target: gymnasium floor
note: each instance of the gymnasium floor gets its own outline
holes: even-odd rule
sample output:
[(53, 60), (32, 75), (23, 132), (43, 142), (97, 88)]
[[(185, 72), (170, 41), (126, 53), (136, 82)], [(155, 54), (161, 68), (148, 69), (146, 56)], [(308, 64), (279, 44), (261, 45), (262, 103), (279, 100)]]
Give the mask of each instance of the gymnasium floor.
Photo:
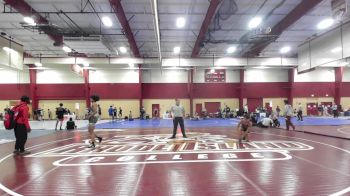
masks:
[[(27, 145), (32, 154), (24, 157), (12, 155), (13, 142), (1, 144), (0, 153), (0, 171), (0, 194), (21, 195), (35, 195), (47, 193), (51, 195), (155, 195), (337, 195), (345, 195), (350, 194), (350, 169), (348, 165), (350, 158), (350, 140), (317, 135), (300, 132), (288, 132), (281, 129), (261, 129), (255, 127), (251, 129), (251, 141), (239, 145), (236, 140), (238, 136), (236, 131), (232, 127), (238, 122), (234, 120), (220, 120), (190, 121), (186, 122), (189, 139), (185, 140), (180, 136), (175, 140), (167, 139), (171, 132), (171, 120), (152, 120), (148, 121), (125, 121), (113, 123), (113, 128), (108, 121), (102, 121), (96, 132), (104, 138), (104, 142), (94, 150), (86, 149), (87, 132), (84, 128), (71, 132), (63, 131), (53, 132), (30, 138)], [(330, 132), (335, 127), (347, 127), (342, 130), (344, 135), (348, 135), (347, 125), (337, 126), (319, 126), (311, 125), (298, 127), (306, 130), (319, 129)], [(344, 119), (329, 119), (331, 125), (335, 121), (343, 121)], [(101, 129), (108, 125), (110, 129)]]

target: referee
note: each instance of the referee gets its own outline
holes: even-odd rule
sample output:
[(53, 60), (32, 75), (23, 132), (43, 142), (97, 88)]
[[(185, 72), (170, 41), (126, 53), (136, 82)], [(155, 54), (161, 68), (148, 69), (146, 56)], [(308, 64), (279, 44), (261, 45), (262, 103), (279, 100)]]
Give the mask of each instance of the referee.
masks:
[(176, 135), (178, 124), (180, 124), (181, 130), (183, 137), (183, 138), (187, 138), (186, 133), (185, 135), (184, 121), (185, 111), (183, 107), (184, 106), (180, 106), (180, 100), (178, 99), (176, 99), (176, 105), (171, 107), (171, 112), (173, 119), (173, 123), (174, 127), (173, 130), (173, 134), (171, 138), (168, 139), (172, 139), (176, 138)]

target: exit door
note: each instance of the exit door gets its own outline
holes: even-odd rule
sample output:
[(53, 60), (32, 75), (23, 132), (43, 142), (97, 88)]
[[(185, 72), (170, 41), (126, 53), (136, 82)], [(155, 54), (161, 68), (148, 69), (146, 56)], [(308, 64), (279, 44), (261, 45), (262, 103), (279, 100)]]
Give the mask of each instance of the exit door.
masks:
[(307, 115), (317, 116), (318, 114), (318, 112), (317, 103), (307, 103)]
[(159, 104), (152, 104), (152, 117), (155, 118), (159, 118), (160, 114), (159, 115), (160, 111), (160, 107)]
[(196, 104), (196, 108), (195, 112), (200, 116), (202, 116), (202, 104)]

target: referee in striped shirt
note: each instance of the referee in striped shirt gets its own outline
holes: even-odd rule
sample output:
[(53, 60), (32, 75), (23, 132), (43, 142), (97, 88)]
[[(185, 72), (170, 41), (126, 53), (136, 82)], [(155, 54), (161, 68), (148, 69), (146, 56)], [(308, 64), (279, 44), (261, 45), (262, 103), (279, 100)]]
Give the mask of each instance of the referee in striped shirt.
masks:
[(169, 138), (172, 139), (176, 138), (176, 136), (178, 124), (180, 124), (181, 130), (183, 137), (183, 138), (187, 138), (186, 133), (185, 135), (184, 120), (185, 112), (184, 107), (180, 105), (180, 100), (178, 99), (176, 99), (176, 105), (171, 107), (171, 112), (173, 119), (173, 124), (174, 128), (173, 129), (173, 133), (172, 137)]

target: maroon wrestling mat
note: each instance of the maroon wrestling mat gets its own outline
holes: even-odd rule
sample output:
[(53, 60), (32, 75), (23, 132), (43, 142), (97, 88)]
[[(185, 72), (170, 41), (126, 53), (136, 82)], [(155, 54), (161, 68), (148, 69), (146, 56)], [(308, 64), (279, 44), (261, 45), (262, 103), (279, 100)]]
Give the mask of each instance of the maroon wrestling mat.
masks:
[(308, 133), (320, 135), (333, 137), (337, 138), (350, 139), (350, 126), (348, 125), (342, 125), (340, 126), (297, 126), (296, 129), (303, 132)]
[(180, 137), (175, 140), (169, 140), (170, 131), (166, 129), (153, 130), (97, 131), (105, 140), (95, 149), (88, 149), (84, 143), (87, 138), (87, 132), (63, 132), (36, 138), (30, 140), (27, 145), (32, 154), (23, 157), (12, 155), (13, 143), (1, 145), (0, 152), (1, 159), (0, 164), (0, 194), (21, 195), (146, 195), (154, 196), (167, 195), (307, 195), (345, 195), (350, 193), (350, 141), (298, 132), (289, 132), (278, 130), (263, 130), (252, 128), (251, 141), (241, 144), (236, 143), (237, 134), (234, 129), (220, 128), (192, 129), (188, 134), (189, 139), (185, 140)]

